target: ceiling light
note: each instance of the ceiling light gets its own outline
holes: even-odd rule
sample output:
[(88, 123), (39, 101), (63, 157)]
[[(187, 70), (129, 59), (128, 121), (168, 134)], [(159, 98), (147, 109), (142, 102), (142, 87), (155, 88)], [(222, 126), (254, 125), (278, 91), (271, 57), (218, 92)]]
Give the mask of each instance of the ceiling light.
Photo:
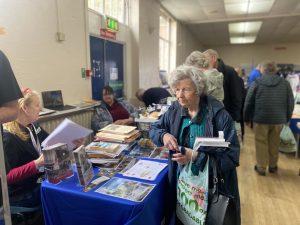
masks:
[(230, 43), (233, 44), (245, 44), (254, 43), (256, 39), (256, 36), (247, 36), (243, 37), (230, 37)]
[(226, 10), (226, 14), (230, 16), (235, 15), (240, 15), (245, 14), (250, 15), (248, 14), (264, 13), (268, 13), (271, 9), (274, 3), (274, 0), (263, 0), (259, 1), (255, 0), (224, 0), (225, 10)]
[(245, 22), (235, 23), (231, 23), (227, 26), (229, 26), (229, 32), (231, 35), (238, 34), (254, 34), (256, 35), (260, 29), (262, 24), (262, 21), (258, 21), (254, 22)]

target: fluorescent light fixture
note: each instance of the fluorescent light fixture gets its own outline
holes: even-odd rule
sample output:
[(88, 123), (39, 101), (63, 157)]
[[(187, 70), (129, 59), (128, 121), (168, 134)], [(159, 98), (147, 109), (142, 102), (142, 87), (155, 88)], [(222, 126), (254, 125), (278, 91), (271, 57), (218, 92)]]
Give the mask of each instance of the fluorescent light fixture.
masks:
[(262, 24), (262, 21), (256, 21), (254, 22), (247, 22), (231, 23), (227, 26), (229, 26), (229, 32), (231, 35), (238, 34), (254, 34), (256, 35), (260, 29)]
[(243, 37), (230, 37), (230, 43), (233, 44), (247, 44), (254, 43), (256, 39), (256, 36), (247, 36)]
[(238, 15), (247, 14), (247, 15), (251, 14), (264, 13), (268, 13), (272, 7), (274, 3), (274, 0), (263, 0), (259, 1), (255, 0), (224, 0), (225, 10), (226, 10), (226, 14), (230, 16), (234, 15)]

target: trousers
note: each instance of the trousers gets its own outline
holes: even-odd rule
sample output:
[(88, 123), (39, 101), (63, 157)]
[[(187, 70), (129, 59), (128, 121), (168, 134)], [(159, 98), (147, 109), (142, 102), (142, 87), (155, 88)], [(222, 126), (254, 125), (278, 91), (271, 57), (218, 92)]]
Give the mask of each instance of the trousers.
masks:
[(283, 126), (282, 124), (268, 124), (254, 123), (255, 137), (256, 157), (257, 167), (265, 170), (267, 166), (272, 167), (273, 167), (277, 166), (278, 160), (279, 150), (278, 150), (280, 142), (280, 133)]

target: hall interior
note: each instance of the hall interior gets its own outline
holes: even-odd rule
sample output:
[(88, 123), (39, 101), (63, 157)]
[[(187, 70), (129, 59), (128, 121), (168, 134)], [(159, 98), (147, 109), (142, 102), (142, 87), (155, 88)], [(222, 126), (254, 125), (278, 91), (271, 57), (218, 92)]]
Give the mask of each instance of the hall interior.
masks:
[(253, 130), (246, 126), (244, 141), (241, 145), (240, 156), (240, 165), (237, 170), (238, 174), (241, 203), (241, 217), (242, 225), (283, 225), (287, 224), (292, 225), (296, 225), (300, 224), (300, 215), (299, 211), (300, 199), (300, 178), (299, 174), (300, 166), (299, 159), (295, 159), (295, 153), (280, 153), (279, 155), (278, 172), (273, 174), (267, 172), (267, 176), (260, 176), (254, 171), (255, 159), (255, 147), (254, 134)]

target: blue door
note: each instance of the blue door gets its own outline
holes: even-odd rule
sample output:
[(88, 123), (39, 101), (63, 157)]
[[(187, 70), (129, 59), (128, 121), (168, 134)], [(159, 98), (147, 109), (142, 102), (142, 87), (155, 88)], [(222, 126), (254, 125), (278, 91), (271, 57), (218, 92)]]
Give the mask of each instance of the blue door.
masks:
[(123, 45), (99, 38), (90, 36), (90, 47), (91, 67), (93, 74), (91, 81), (92, 83), (92, 98), (96, 100), (102, 100), (102, 90), (105, 85), (110, 85), (114, 89), (116, 97), (122, 97), (123, 95), (124, 80), (123, 61)]

